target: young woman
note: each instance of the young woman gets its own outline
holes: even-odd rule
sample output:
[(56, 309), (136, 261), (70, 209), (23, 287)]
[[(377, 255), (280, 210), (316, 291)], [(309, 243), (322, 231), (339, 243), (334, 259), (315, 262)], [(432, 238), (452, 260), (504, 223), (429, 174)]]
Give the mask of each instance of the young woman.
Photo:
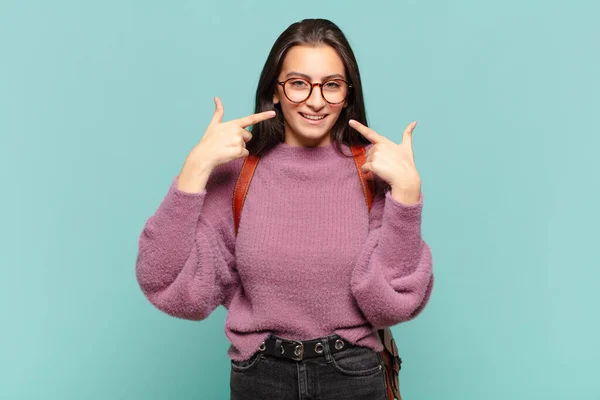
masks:
[[(381, 355), (382, 345), (374, 330), (415, 318), (427, 304), (433, 285), (431, 250), (421, 237), (421, 216), (423, 197), (411, 145), (415, 122), (407, 125), (400, 145), (367, 128), (359, 69), (349, 44), (340, 29), (329, 20), (311, 19), (292, 24), (275, 42), (263, 69), (257, 89), (255, 115), (223, 122), (224, 106), (217, 97), (214, 115), (200, 142), (192, 149), (155, 214), (148, 219), (140, 238), (136, 274), (142, 290), (152, 304), (172, 316), (202, 321), (220, 304), (228, 309), (225, 331), (230, 342), (231, 374), (231, 399), (387, 399)], [(244, 160), (249, 154), (261, 156), (245, 200), (237, 233), (232, 209), (233, 193)], [(372, 173), (377, 188), (370, 213), (350, 147), (365, 144), (367, 150), (363, 173)]]

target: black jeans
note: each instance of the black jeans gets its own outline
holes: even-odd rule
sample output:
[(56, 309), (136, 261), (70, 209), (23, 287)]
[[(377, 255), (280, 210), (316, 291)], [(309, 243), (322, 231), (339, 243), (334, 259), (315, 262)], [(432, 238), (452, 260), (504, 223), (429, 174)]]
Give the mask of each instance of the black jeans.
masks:
[(230, 388), (231, 400), (248, 400), (252, 399), (287, 400), (387, 400), (383, 361), (379, 353), (364, 347), (351, 347), (332, 355), (330, 349), (332, 337), (322, 338), (324, 349), (324, 357), (309, 358), (298, 361), (270, 356), (257, 352), (247, 360), (231, 362)]

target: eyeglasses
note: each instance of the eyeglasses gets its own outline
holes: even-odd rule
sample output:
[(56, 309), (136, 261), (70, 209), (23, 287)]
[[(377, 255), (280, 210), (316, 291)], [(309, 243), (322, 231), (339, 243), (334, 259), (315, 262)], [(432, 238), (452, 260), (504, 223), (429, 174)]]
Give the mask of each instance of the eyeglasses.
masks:
[(342, 79), (335, 79), (327, 81), (323, 83), (312, 83), (305, 79), (301, 78), (290, 78), (285, 81), (277, 83), (284, 88), (283, 89), (285, 95), (292, 103), (301, 103), (305, 101), (310, 97), (315, 86), (319, 86), (321, 90), (321, 94), (324, 100), (330, 104), (338, 104), (344, 102), (352, 85)]

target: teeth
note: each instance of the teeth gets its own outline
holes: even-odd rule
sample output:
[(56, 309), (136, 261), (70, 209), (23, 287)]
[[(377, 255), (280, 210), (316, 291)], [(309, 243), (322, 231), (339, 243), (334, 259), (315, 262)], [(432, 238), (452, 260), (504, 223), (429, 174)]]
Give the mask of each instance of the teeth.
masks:
[(309, 115), (302, 113), (301, 114), (302, 116), (308, 119), (315, 120), (320, 120), (326, 117), (324, 116), (315, 116)]

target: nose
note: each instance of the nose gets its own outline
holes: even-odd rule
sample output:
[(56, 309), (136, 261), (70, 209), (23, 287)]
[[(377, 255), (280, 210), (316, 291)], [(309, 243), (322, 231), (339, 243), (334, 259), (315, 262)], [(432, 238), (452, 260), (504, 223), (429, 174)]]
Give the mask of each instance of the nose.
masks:
[(314, 83), (312, 92), (308, 99), (307, 98), (306, 103), (307, 105), (315, 110), (319, 110), (326, 106), (326, 102), (323, 97), (321, 92), (322, 88), (318, 85)]

